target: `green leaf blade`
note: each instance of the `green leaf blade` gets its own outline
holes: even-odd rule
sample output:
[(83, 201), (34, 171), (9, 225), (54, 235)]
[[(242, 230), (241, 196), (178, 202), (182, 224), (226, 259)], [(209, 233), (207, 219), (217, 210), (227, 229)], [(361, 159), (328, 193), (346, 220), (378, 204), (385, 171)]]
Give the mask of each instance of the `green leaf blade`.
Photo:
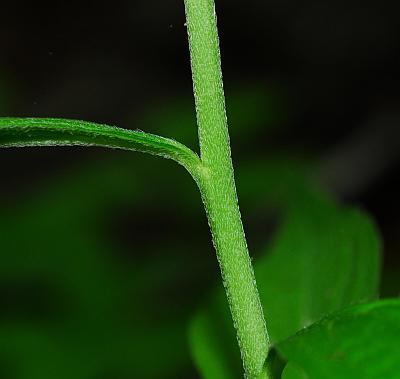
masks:
[[(225, 360), (216, 358), (224, 355), (224, 350), (235, 345), (222, 344), (220, 339), (214, 337), (218, 336), (218, 325), (215, 325), (214, 319), (210, 317), (207, 312), (202, 312), (197, 314), (195, 319), (191, 322), (189, 332), (189, 339), (192, 350), (192, 355), (199, 371), (203, 379), (212, 379), (216, 378), (225, 379), (234, 379), (237, 372), (240, 372), (240, 368), (236, 368), (236, 371), (232, 369), (231, 363)], [(233, 332), (232, 335), (231, 342), (235, 343), (235, 337)]]
[(0, 147), (50, 146), (96, 146), (143, 152), (174, 160), (185, 167), (192, 175), (196, 175), (201, 163), (197, 155), (187, 147), (174, 140), (138, 131), (134, 131), (96, 123), (74, 120), (51, 118), (0, 118)]
[(344, 209), (324, 199), (312, 198), (305, 198), (287, 211), (283, 224), (273, 244), (265, 256), (256, 265), (256, 274), (262, 303), (264, 307), (272, 341), (279, 342), (330, 313), (352, 304), (377, 298), (380, 268), (380, 240), (370, 219), (361, 211), (354, 209)]
[[(329, 316), (276, 346), (277, 350), (282, 357), (302, 368), (309, 379), (317, 379), (321, 378), (330, 379), (336, 378), (369, 379), (398, 379), (400, 370), (400, 351), (398, 341), (400, 333), (400, 300), (396, 299), (354, 306)], [(283, 379), (290, 377), (284, 374)]]

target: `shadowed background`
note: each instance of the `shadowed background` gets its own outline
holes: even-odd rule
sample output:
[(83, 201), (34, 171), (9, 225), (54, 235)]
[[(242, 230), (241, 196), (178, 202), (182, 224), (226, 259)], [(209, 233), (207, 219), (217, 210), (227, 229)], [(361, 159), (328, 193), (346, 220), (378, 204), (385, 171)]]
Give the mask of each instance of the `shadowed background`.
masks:
[[(219, 281), (219, 273), (199, 195), (188, 174), (174, 163), (138, 154), (92, 148), (32, 148), (0, 150), (2, 173), (0, 221), (0, 340), (0, 378), (80, 378), (84, 379), (171, 378), (198, 378), (186, 342), (186, 324), (207, 292)], [(249, 247), (255, 259), (270, 240), (276, 226), (275, 208), (266, 204), (264, 189), (282, 179), (267, 172), (304, 172), (341, 202), (359, 205), (374, 218), (384, 241), (384, 267), (382, 295), (399, 295), (400, 182), (397, 178), (400, 170), (400, 25), (397, 18), (400, 6), (389, 2), (318, 1), (250, 1), (218, 1), (217, 7), (229, 123), (238, 191)], [(4, 5), (0, 34), (0, 116), (64, 117), (94, 121), (173, 137), (198, 151), (196, 129), (183, 2), (116, 1), (108, 5), (91, 2), (61, 3), (22, 2)]]

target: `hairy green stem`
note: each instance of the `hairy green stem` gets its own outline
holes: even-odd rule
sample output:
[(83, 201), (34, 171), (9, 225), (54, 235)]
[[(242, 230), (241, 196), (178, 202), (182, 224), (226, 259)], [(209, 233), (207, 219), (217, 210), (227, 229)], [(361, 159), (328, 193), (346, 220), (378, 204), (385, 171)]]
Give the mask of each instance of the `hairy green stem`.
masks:
[(196, 108), (203, 173), (197, 181), (203, 198), (214, 243), (232, 316), (237, 333), (237, 337), (241, 352), (246, 377), (252, 378), (266, 377), (262, 370), (268, 352), (269, 342), (261, 304), (249, 255), (239, 210), (233, 172), (224, 96), (214, 0), (185, 0), (187, 22)]

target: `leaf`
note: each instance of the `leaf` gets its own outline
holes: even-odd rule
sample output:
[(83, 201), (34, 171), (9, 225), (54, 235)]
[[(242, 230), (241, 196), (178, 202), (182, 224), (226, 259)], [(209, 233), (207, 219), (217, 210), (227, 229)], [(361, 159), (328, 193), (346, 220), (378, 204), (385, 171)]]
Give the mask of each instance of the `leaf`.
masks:
[(278, 376), (279, 374), (276, 376), (280, 378), (291, 379), (309, 379), (308, 375), (306, 374), (302, 368), (296, 365), (292, 362), (288, 362), (284, 368), (281, 372), (281, 376)]
[[(400, 300), (396, 299), (354, 306), (329, 316), (276, 346), (279, 354), (292, 363), (302, 368), (309, 379), (348, 379), (398, 379), (400, 371), (400, 349), (399, 345), (400, 327)], [(289, 378), (284, 372), (283, 379)]]
[(380, 262), (380, 241), (373, 225), (367, 216), (358, 210), (342, 208), (324, 199), (305, 196), (289, 206), (277, 236), (267, 254), (257, 262), (255, 269), (260, 294), (271, 340), (273, 343), (281, 340), (316, 321), (327, 314), (356, 302), (368, 300), (376, 298), (379, 284)]
[(220, 379), (234, 379), (241, 376), (242, 366), (239, 352), (235, 335), (232, 327), (229, 327), (232, 323), (225, 294), (223, 290), (216, 292), (203, 309), (197, 312), (197, 313), (190, 323), (188, 336), (191, 349), (191, 353), (198, 370), (202, 374), (202, 378), (207, 379), (219, 378)]
[[(271, 340), (274, 343), (284, 339), (333, 311), (340, 309), (352, 303), (375, 298), (377, 294), (380, 268), (380, 241), (373, 225), (367, 216), (359, 211), (340, 207), (319, 193), (304, 187), (302, 183), (292, 183), (291, 194), (285, 194), (286, 208), (281, 209), (281, 224), (272, 243), (255, 263), (256, 278)], [(196, 324), (196, 317), (191, 326), (191, 343), (194, 360), (206, 379), (217, 378), (210, 368), (210, 363), (199, 354), (198, 340), (202, 341), (202, 350), (216, 351), (215, 359), (225, 363), (220, 365), (228, 368), (224, 377), (229, 378), (239, 377), (240, 371), (230, 374), (240, 360), (240, 351), (216, 350), (215, 345), (226, 346), (236, 342), (231, 320), (222, 325), (217, 323), (216, 317), (223, 317), (227, 320), (228, 309), (226, 303), (210, 300), (201, 312), (203, 320), (207, 319), (207, 323)], [(279, 188), (280, 183), (274, 170), (272, 176)], [(219, 324), (215, 330), (205, 326)]]
[(97, 146), (128, 150), (132, 150), (151, 154), (174, 160), (184, 166), (194, 176), (200, 163), (198, 156), (187, 147), (174, 140), (138, 131), (127, 130), (115, 127), (83, 121), (48, 118), (0, 118), (0, 147), (48, 146)]

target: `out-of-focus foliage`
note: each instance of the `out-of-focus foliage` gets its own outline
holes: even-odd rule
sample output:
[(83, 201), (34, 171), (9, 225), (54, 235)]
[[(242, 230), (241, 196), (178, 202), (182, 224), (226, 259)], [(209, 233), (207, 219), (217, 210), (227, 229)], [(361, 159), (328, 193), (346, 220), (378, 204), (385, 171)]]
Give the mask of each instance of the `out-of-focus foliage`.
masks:
[(358, 301), (366, 301), (377, 297), (380, 269), (380, 243), (375, 230), (368, 217), (356, 210), (342, 209), (326, 202), (310, 198), (297, 200), (288, 209), (276, 238), (265, 258), (256, 263), (256, 270), (261, 298), (269, 327), (271, 340), (275, 343), (291, 335), (300, 329), (309, 325), (326, 314)]
[(173, 376), (188, 364), (184, 327), (187, 310), (172, 312), (173, 317), (158, 318), (160, 297), (165, 286), (187, 269), (186, 260), (174, 253), (174, 246), (165, 246), (165, 250), (153, 253), (157, 261), (151, 259), (125, 264), (123, 251), (118, 255), (115, 246), (111, 245), (105, 228), (112, 223), (112, 219), (104, 225), (111, 207), (139, 202), (145, 203), (151, 200), (151, 191), (146, 192), (146, 182), (137, 179), (146, 176), (146, 170), (138, 168), (134, 177), (131, 165), (115, 159), (112, 165), (89, 166), (80, 177), (66, 181), (57, 189), (53, 189), (19, 209), (3, 210), (1, 220), (2, 263), (0, 270), (0, 281), (2, 290), (1, 341), (1, 362), (7, 370), (6, 378), (120, 378), (131, 377), (152, 378)]
[(12, 102), (14, 95), (13, 91), (14, 93), (15, 88), (11, 85), (12, 80), (11, 79), (7, 74), (0, 69), (0, 117), (2, 116), (6, 116)]

